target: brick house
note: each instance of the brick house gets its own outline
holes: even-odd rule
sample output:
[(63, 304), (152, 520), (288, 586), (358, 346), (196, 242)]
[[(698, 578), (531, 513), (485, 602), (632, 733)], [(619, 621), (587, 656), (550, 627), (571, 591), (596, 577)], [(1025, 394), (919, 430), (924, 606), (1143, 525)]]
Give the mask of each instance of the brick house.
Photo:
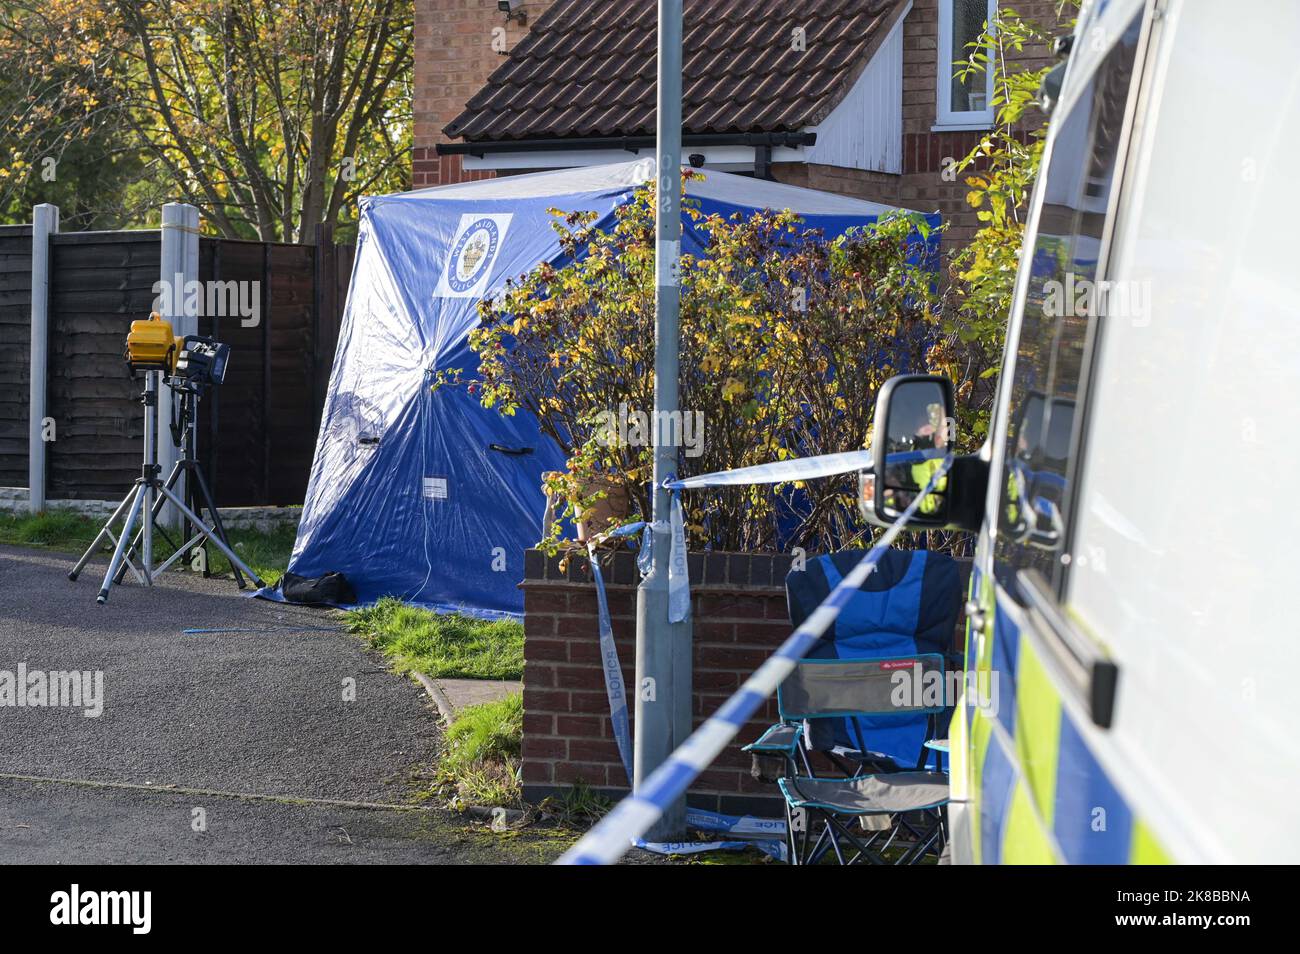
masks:
[[(946, 162), (964, 155), (993, 121), (988, 77), (962, 83), (952, 79), (952, 63), (980, 30), (998, 0), (685, 0), (683, 162), (693, 155), (708, 168), (718, 168), (925, 211), (939, 210), (949, 224), (946, 243), (967, 241), (978, 224)], [(412, 183), (417, 188), (506, 174), (616, 161), (654, 153), (656, 5), (652, 0), (515, 0), (510, 20), (496, 0), (416, 0), (415, 120)], [(1024, 0), (1016, 10), (1047, 24), (1056, 21), (1056, 0)], [(1046, 50), (1029, 48), (1021, 58), (1030, 67), (1048, 62)]]

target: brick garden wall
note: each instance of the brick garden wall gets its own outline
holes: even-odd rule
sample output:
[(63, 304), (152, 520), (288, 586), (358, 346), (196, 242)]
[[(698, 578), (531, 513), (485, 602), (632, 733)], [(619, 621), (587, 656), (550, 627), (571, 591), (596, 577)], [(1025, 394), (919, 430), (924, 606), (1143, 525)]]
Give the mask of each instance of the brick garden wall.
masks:
[[(536, 801), (578, 781), (612, 796), (622, 794), (628, 787), (611, 728), (600, 655), (596, 598), (585, 558), (572, 559), (565, 573), (557, 560), (529, 550), (525, 565), (525, 646), (523, 774), (526, 798)], [(724, 702), (791, 632), (783, 583), (792, 558), (782, 555), (691, 554), (694, 652), (694, 712), (696, 725)], [(739, 750), (776, 719), (775, 701), (771, 699), (692, 789), (691, 803), (724, 811), (774, 811), (775, 787), (749, 777), (750, 758)], [(625, 686), (634, 686), (636, 584), (639, 580), (632, 552), (606, 553), (602, 568)], [(629, 713), (636, 711), (629, 691)]]
[[(628, 787), (611, 726), (600, 655), (596, 596), (585, 558), (573, 558), (563, 571), (558, 560), (530, 550), (525, 557), (525, 645), (523, 775), (525, 796), (534, 802), (580, 782), (607, 795), (619, 797)], [(697, 554), (690, 554), (694, 646), (693, 705), (695, 725), (714, 712), (791, 632), (784, 586), (793, 558), (779, 554)], [(771, 699), (691, 789), (690, 803), (729, 812), (775, 812), (776, 788), (749, 776), (750, 758), (739, 750), (776, 720), (775, 699)], [(636, 585), (639, 581), (633, 552), (605, 553), (602, 563), (614, 634), (626, 687), (634, 686)], [(629, 690), (628, 708), (631, 715), (636, 709)], [(962, 646), (956, 633), (953, 648)]]

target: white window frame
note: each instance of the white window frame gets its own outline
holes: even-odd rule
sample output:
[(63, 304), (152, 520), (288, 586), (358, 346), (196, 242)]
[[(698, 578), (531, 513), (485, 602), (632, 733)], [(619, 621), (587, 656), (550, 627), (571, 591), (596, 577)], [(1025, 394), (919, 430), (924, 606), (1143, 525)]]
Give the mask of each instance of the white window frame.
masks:
[[(936, 129), (948, 130), (961, 129), (985, 129), (994, 125), (995, 111), (991, 105), (980, 111), (954, 111), (951, 107), (952, 79), (956, 69), (951, 51), (953, 38), (953, 10), (954, 0), (939, 0), (939, 15), (937, 45), (937, 66)], [(991, 67), (985, 71), (987, 102), (991, 103), (993, 95), (993, 71)], [(997, 0), (987, 0), (986, 21), (992, 23), (996, 16)]]

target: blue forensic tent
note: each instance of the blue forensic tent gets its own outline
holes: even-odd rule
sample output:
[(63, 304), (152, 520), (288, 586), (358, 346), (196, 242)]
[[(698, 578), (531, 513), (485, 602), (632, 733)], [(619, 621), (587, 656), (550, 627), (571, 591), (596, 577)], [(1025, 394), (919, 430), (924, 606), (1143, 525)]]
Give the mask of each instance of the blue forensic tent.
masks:
[[(563, 257), (548, 209), (592, 211), (607, 224), (654, 167), (643, 161), (490, 179), (362, 200), (355, 262), (302, 515), (289, 570), (306, 578), (341, 570), (364, 606), (388, 594), (431, 608), (489, 617), (522, 613), (523, 552), (540, 538), (544, 507), (540, 474), (565, 465), (562, 454), (525, 413), (508, 418), (481, 406), (464, 388), (428, 388), (437, 369), (478, 367), (466, 337), (478, 322), (477, 305), (511, 278)], [(831, 236), (875, 221), (888, 206), (710, 170), (686, 190), (706, 214), (789, 208)], [(701, 235), (684, 229), (683, 250), (700, 252)], [(271, 589), (258, 595), (281, 598)]]

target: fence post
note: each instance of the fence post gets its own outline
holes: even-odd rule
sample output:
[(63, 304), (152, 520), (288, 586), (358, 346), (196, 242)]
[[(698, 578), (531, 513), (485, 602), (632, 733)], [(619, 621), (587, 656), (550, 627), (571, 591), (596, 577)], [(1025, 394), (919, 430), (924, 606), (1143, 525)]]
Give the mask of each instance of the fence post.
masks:
[(31, 302), (28, 470), (29, 508), (32, 513), (39, 513), (46, 508), (46, 444), (44, 431), (47, 407), (48, 346), (49, 338), (49, 297), (51, 236), (59, 231), (59, 208), (51, 204), (38, 204), (33, 210), (31, 245)]
[[(178, 336), (197, 334), (199, 301), (203, 294), (192, 296), (187, 293), (188, 282), (198, 282), (199, 232), (199, 213), (197, 208), (183, 203), (165, 203), (162, 208), (160, 274), (164, 293), (161, 297), (161, 315), (171, 322), (174, 334)], [(169, 474), (180, 453), (173, 441), (167, 422), (171, 421), (172, 397), (169, 389), (161, 388), (158, 399), (159, 427), (159, 462), (163, 478)], [(160, 513), (160, 521), (168, 526), (177, 526), (180, 521), (179, 511), (169, 502)], [(182, 476), (175, 489), (178, 496), (185, 500), (186, 487)]]

